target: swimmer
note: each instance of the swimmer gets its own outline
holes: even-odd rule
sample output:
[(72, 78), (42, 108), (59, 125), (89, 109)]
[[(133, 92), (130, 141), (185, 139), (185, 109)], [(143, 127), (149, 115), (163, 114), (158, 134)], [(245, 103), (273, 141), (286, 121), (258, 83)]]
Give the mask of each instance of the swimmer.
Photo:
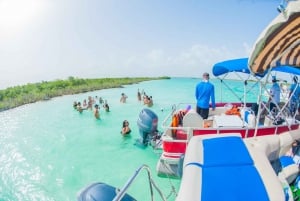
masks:
[(78, 105), (77, 101), (74, 101), (73, 104), (73, 108), (76, 109), (77, 109), (77, 103)]
[(81, 112), (87, 108), (83, 108), (81, 105), (81, 102), (78, 102), (77, 105), (77, 111), (79, 111), (81, 113), (83, 113)]
[(92, 109), (92, 106), (94, 102), (92, 97), (90, 96), (88, 96), (87, 110), (88, 109)]
[(138, 88), (137, 94), (137, 98), (140, 103), (141, 100), (141, 94)]
[(85, 108), (87, 108), (87, 102), (85, 98), (83, 101), (82, 107), (83, 106)]
[(131, 130), (129, 126), (129, 122), (126, 120), (124, 120), (123, 123), (121, 133), (123, 136), (130, 134)]
[(128, 98), (126, 94), (124, 93), (121, 94), (120, 102), (122, 103), (126, 103), (126, 99)]
[(146, 106), (151, 107), (153, 106), (153, 101), (152, 96), (144, 96), (144, 105), (148, 105)]
[(103, 98), (101, 96), (99, 99), (99, 104), (103, 104)]
[(107, 100), (105, 100), (103, 107), (107, 113), (108, 112), (110, 111), (109, 106), (107, 102)]
[(100, 119), (99, 105), (98, 107), (97, 103), (94, 107), (94, 115), (96, 119)]

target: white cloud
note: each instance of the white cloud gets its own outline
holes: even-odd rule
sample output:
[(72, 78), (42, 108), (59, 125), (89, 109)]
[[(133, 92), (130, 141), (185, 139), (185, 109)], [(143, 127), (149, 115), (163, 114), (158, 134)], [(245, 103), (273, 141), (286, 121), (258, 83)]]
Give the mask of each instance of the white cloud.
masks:
[[(138, 77), (143, 76), (154, 77), (159, 76), (182, 77), (199, 77), (204, 71), (211, 72), (214, 64), (221, 61), (235, 58), (243, 52), (241, 51), (232, 52), (228, 47), (212, 47), (200, 44), (196, 44), (185, 49), (170, 52), (164, 49), (160, 48), (151, 49), (146, 52), (126, 52), (125, 50), (117, 52), (109, 52), (103, 55), (103, 53), (97, 57), (82, 57), (79, 55), (72, 57), (65, 57), (59, 62), (53, 58), (51, 63), (40, 62), (34, 63), (41, 68), (35, 68), (28, 66), (28, 70), (18, 74), (14, 77), (22, 83), (33, 82), (38, 82), (42, 80), (47, 80), (64, 79), (71, 76), (86, 78), (105, 77)], [(6, 83), (0, 83), (0, 85), (13, 85), (10, 80), (5, 80)], [(247, 45), (243, 44), (246, 53), (247, 50)], [(19, 65), (12, 62), (10, 62), (11, 65)], [(25, 63), (22, 64), (24, 67)]]
[(151, 50), (146, 56), (147, 59), (151, 62), (156, 63), (164, 61), (164, 54), (163, 50), (159, 49), (154, 49), (156, 50)]
[(157, 76), (173, 76), (192, 77), (200, 75), (204, 71), (211, 72), (213, 65), (217, 62), (224, 60), (235, 58), (236, 53), (232, 52), (228, 48), (224, 47), (220, 47), (216, 48), (203, 45), (197, 44), (189, 48), (173, 53), (172, 55), (162, 49), (153, 49), (139, 56), (131, 56), (126, 59), (124, 63), (125, 63), (126, 69), (131, 69), (136, 75)]

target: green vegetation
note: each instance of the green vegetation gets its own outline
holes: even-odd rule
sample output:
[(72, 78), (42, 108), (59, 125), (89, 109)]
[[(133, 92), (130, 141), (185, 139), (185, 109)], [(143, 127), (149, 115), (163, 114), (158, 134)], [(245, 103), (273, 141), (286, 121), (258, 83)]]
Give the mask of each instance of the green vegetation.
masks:
[(122, 87), (122, 85), (133, 84), (144, 81), (162, 79), (169, 79), (169, 77), (163, 77), (151, 78), (147, 77), (135, 78), (111, 78), (89, 79), (83, 79), (70, 77), (66, 80), (59, 80), (47, 82), (48, 81), (43, 81), (40, 83), (29, 84), (21, 86), (10, 87), (6, 89), (0, 91), (0, 111), (6, 110), (26, 104), (31, 103), (42, 100), (47, 100), (53, 97), (55, 97), (70, 94), (76, 94), (91, 91), (103, 89), (114, 88)]

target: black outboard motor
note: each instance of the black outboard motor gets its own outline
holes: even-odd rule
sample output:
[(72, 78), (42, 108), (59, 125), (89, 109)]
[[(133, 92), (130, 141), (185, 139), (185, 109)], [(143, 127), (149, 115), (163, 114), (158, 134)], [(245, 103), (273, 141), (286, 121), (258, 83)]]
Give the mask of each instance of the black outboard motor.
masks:
[[(100, 183), (94, 183), (90, 185), (84, 189), (80, 191), (77, 197), (77, 201), (112, 201), (116, 196), (118, 192), (118, 189), (114, 187), (104, 183), (98, 182)], [(135, 201), (137, 200), (127, 194), (125, 194), (121, 201)]]
[(157, 130), (158, 118), (156, 114), (152, 111), (149, 109), (145, 108), (140, 112), (139, 117), (137, 121), (137, 123), (142, 140), (142, 144), (146, 146), (148, 145), (150, 140), (156, 135), (158, 131)]

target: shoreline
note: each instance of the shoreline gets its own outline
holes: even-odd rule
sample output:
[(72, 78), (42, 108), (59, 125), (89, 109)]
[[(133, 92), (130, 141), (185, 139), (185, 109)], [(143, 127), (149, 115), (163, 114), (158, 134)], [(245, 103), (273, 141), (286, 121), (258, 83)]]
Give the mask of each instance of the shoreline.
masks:
[(46, 101), (52, 98), (67, 95), (71, 95), (75, 94), (84, 93), (91, 91), (113, 88), (122, 88), (123, 85), (136, 84), (145, 81), (165, 79), (169, 79), (171, 78), (166, 76), (164, 77), (137, 77), (131, 78), (127, 77), (123, 78), (109, 78), (87, 79), (78, 78), (70, 77), (65, 80), (45, 81), (37, 83), (30, 83), (26, 85), (17, 86), (8, 88), (0, 91), (0, 112), (15, 108), (20, 106), (41, 101)]

